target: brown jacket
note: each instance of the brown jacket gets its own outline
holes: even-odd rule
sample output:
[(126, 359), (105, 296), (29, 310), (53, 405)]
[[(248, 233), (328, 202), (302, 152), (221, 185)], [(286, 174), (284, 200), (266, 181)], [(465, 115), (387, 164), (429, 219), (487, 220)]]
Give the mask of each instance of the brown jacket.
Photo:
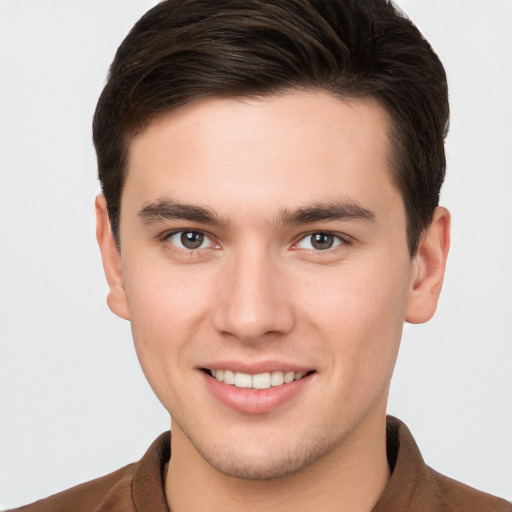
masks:
[[(477, 490), (443, 476), (426, 466), (411, 434), (405, 425), (395, 418), (388, 417), (387, 430), (387, 452), (392, 475), (373, 512), (512, 512), (512, 505), (508, 502)], [(16, 509), (16, 512), (169, 512), (164, 493), (164, 468), (170, 457), (170, 433), (163, 433), (152, 445), (140, 461), (129, 465), (113, 473), (80, 485), (29, 505)]]

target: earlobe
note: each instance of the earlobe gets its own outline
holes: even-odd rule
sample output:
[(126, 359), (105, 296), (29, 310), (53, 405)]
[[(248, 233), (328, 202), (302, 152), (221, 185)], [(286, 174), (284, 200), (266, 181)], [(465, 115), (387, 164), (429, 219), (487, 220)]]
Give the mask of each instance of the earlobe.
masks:
[(430, 225), (421, 237), (416, 255), (412, 264), (410, 293), (407, 306), (406, 321), (410, 323), (422, 323), (427, 321), (434, 315), (437, 305), (442, 286), (450, 242), (450, 214), (444, 207), (438, 207), (435, 212), (434, 217)]
[(108, 305), (114, 314), (129, 321), (129, 311), (125, 292), (120, 253), (114, 238), (111, 228), (105, 197), (101, 194), (97, 196), (95, 203), (96, 217), (96, 235), (102, 257), (103, 265), (109, 289), (107, 300)]

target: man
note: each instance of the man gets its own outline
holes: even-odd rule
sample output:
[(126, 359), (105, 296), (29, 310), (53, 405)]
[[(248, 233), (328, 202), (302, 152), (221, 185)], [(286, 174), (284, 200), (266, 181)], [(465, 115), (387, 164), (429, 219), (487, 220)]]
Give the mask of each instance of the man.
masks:
[(443, 477), (426, 467), (405, 425), (385, 416), (389, 385), (404, 322), (423, 323), (435, 313), (449, 245), (449, 213), (437, 205), (445, 167), (443, 142), (448, 120), (446, 81), (441, 63), (418, 31), (389, 4), (378, 1), (289, 2), (162, 2), (139, 21), (118, 51), (96, 111), (94, 134), (103, 193), (97, 200), (97, 233), (109, 286), (109, 308), (131, 322), (136, 349), (149, 382), (173, 419), (172, 436), (162, 435), (138, 464), (29, 506), (26, 510), (352, 510), (511, 510), (505, 502)]

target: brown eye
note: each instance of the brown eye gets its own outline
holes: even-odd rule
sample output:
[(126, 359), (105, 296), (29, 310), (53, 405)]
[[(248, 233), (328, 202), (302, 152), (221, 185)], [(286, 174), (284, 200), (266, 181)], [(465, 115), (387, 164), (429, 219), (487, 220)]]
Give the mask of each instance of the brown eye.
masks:
[(320, 251), (325, 251), (346, 243), (344, 239), (339, 235), (328, 232), (315, 232), (305, 236), (294, 246), (298, 249), (302, 249)]
[(180, 250), (194, 250), (212, 246), (212, 242), (208, 236), (199, 231), (187, 230), (174, 232), (165, 239)]
[(331, 248), (334, 244), (334, 237), (332, 234), (324, 233), (315, 233), (310, 235), (311, 239), (311, 245), (317, 250), (323, 250)]
[(181, 243), (185, 248), (190, 249), (195, 249), (200, 248), (204, 241), (204, 236), (202, 233), (193, 231), (185, 231), (181, 233), (180, 239)]

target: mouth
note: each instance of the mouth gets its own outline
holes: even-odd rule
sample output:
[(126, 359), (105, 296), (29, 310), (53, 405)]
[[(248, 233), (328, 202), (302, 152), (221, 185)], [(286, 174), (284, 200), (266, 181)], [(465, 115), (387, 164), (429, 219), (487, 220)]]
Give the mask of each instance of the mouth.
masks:
[(301, 371), (297, 372), (291, 371), (276, 371), (253, 374), (239, 372), (226, 369), (202, 369), (206, 374), (220, 382), (233, 387), (260, 390), (264, 390), (273, 387), (278, 387), (298, 381), (315, 372), (313, 370), (309, 371)]

